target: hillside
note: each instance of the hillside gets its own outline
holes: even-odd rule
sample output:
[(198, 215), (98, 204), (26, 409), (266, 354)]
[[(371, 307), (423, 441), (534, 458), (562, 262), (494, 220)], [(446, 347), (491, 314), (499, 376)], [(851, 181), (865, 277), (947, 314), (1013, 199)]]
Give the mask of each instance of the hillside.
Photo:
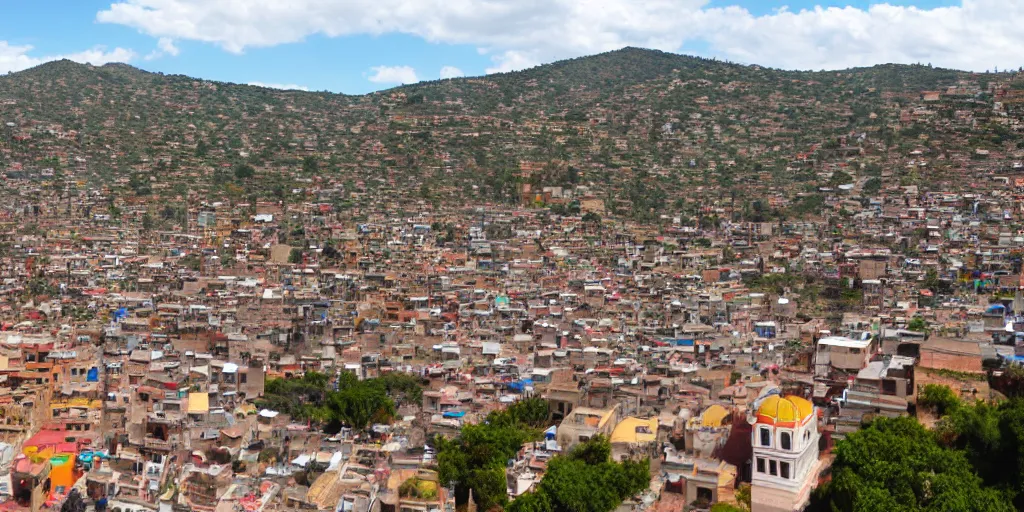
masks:
[[(523, 187), (580, 187), (576, 194), (592, 197), (608, 211), (651, 220), (667, 213), (697, 220), (717, 201), (716, 216), (726, 200), (731, 211), (755, 208), (769, 218), (810, 213), (803, 194), (850, 181), (863, 184), (922, 144), (949, 162), (981, 146), (1014, 151), (1017, 135), (986, 132), (993, 105), (991, 89), (1011, 86), (1017, 75), (976, 75), (922, 66), (889, 65), (841, 71), (791, 72), (633, 48), (508, 73), (421, 83), (362, 96), (278, 90), (151, 73), (122, 64), (94, 67), (61, 60), (0, 78), (0, 120), (10, 124), (0, 146), (0, 170), (17, 164), (19, 178), (52, 166), (60, 177), (95, 186), (117, 186), (135, 194), (180, 197), (188, 190), (229, 199), (287, 195), (289, 190), (317, 188), (318, 199), (343, 208), (359, 208), (364, 199), (381, 193), (438, 204), (449, 201), (506, 202), (534, 201)], [(922, 91), (943, 90), (959, 84), (965, 94), (944, 99), (935, 115), (907, 117), (906, 112), (921, 105)], [(965, 110), (983, 121), (972, 145), (965, 144), (954, 115)], [(236, 179), (232, 170), (250, 166), (260, 178), (258, 185)], [(929, 182), (900, 170), (887, 185)], [(932, 179), (943, 180), (944, 165), (934, 166)], [(773, 207), (752, 198), (776, 196)], [(295, 185), (316, 178), (318, 186)]]

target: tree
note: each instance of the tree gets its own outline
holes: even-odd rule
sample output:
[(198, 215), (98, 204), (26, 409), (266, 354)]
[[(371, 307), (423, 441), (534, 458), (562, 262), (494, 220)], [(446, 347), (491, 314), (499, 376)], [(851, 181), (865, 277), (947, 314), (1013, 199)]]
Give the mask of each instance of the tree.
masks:
[(866, 194), (874, 194), (878, 193), (881, 188), (882, 182), (880, 178), (876, 177), (872, 177), (867, 180), (863, 186), (863, 192)]
[(443, 485), (456, 484), (456, 503), (464, 503), (468, 500), (469, 490), (472, 489), (474, 498), (483, 509), (485, 504), (504, 504), (505, 484), (501, 485), (499, 493), (485, 471), (496, 467), (503, 468), (508, 460), (512, 459), (526, 441), (536, 439), (537, 435), (516, 425), (493, 425), (489, 423), (464, 426), (456, 439), (448, 440), (440, 437), (435, 441), (438, 452), (438, 467), (439, 479)]
[(609, 512), (617, 508), (622, 501), (643, 491), (650, 484), (649, 461), (645, 459), (640, 461), (628, 460), (618, 463), (610, 461), (611, 448), (608, 439), (602, 436), (595, 437), (576, 447), (567, 455), (557, 456), (549, 461), (545, 475), (535, 492), (527, 493), (513, 501), (508, 508), (509, 512)]
[(926, 331), (927, 327), (927, 322), (923, 318), (919, 316), (915, 316), (908, 323), (907, 328), (912, 331), (921, 332)]
[(548, 424), (549, 408), (548, 402), (541, 398), (534, 397), (518, 401), (511, 405), (504, 411), (500, 413), (493, 413), (488, 416), (488, 423), (497, 424), (504, 424), (513, 426), (520, 425), (527, 426), (533, 428), (539, 428)]
[(597, 465), (608, 461), (611, 456), (611, 445), (603, 436), (598, 436), (593, 439), (574, 447), (568, 456), (574, 460), (579, 460), (589, 465)]
[(236, 179), (240, 181), (245, 180), (251, 178), (255, 175), (255, 171), (253, 167), (249, 165), (245, 164), (238, 164), (234, 169), (234, 175)]
[(546, 493), (536, 492), (527, 492), (516, 498), (506, 509), (507, 512), (553, 512), (552, 505)]
[(844, 171), (840, 170), (834, 173), (829, 180), (829, 185), (835, 186), (852, 183), (853, 179), (852, 176)]
[(419, 404), (422, 400), (422, 389), (423, 381), (415, 375), (401, 372), (389, 372), (373, 380), (373, 381), (381, 384), (389, 396), (393, 398), (399, 398), (408, 403)]
[(327, 407), (330, 412), (330, 418), (356, 429), (364, 429), (371, 421), (386, 422), (395, 416), (396, 412), (394, 403), (382, 390), (372, 385), (358, 384), (348, 385), (329, 395)]
[(938, 415), (943, 416), (947, 414), (960, 405), (959, 397), (948, 386), (937, 384), (928, 384), (923, 387), (918, 396), (917, 405), (934, 409)]
[(319, 169), (319, 164), (318, 160), (315, 156), (309, 155), (311, 156), (306, 156), (303, 160), (303, 172), (309, 174), (315, 174)]
[(984, 486), (963, 452), (940, 445), (935, 434), (927, 430), (912, 417), (880, 418), (841, 441), (835, 447), (831, 481), (815, 491), (809, 510), (857, 511), (909, 510), (1008, 511), (1015, 510), (1005, 494), (994, 488)]
[(264, 396), (257, 400), (257, 406), (287, 413), (297, 419), (313, 421), (324, 426), (325, 430), (336, 431), (343, 425), (362, 430), (373, 422), (390, 422), (396, 414), (396, 398), (399, 402), (408, 401), (417, 403), (421, 398), (421, 390), (413, 390), (419, 381), (415, 376), (392, 371), (385, 377), (360, 380), (350, 372), (340, 374), (336, 383), (337, 390), (330, 390), (330, 377), (326, 374), (315, 372), (307, 372), (299, 379), (272, 379), (266, 382)]
[(997, 405), (980, 401), (974, 404), (960, 404), (936, 426), (937, 436), (944, 445), (963, 452), (985, 484), (1002, 490), (1013, 499), (1014, 504), (1018, 510), (1024, 509), (1024, 399), (1012, 398)]
[(513, 459), (524, 443), (540, 438), (540, 431), (533, 425), (542, 425), (547, 419), (547, 402), (537, 397), (519, 402), (502, 411), (491, 412), (484, 423), (464, 426), (457, 438), (449, 440), (439, 436), (435, 441), (438, 457), (438, 472), (440, 482), (444, 485), (455, 483), (456, 501), (461, 504), (468, 500), (469, 490), (473, 490), (473, 496), (480, 508), (485, 510), (494, 505), (503, 506), (506, 501), (506, 489), (504, 469), (508, 460)]
[(288, 262), (292, 264), (297, 264), (302, 263), (303, 259), (303, 251), (298, 248), (292, 248), (289, 254)]
[(473, 490), (473, 496), (480, 510), (490, 510), (496, 507), (504, 507), (507, 503), (507, 484), (504, 464), (492, 463), (484, 467), (470, 470), (466, 473), (464, 486)]

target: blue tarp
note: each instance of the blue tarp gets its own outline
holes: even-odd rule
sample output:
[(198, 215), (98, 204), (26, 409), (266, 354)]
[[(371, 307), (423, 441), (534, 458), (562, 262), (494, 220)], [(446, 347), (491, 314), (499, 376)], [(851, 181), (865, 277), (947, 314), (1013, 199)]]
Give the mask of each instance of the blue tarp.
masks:
[(441, 414), (445, 418), (461, 418), (466, 414), (465, 411), (448, 411)]
[(521, 379), (523, 380), (510, 382), (507, 386), (510, 391), (519, 393), (524, 391), (526, 386), (533, 386), (533, 381), (530, 379)]
[(96, 368), (92, 368), (88, 370), (87, 375), (87, 382), (98, 382), (98, 369)]
[(86, 462), (90, 462), (94, 459), (107, 459), (111, 458), (105, 453), (101, 452), (86, 451), (82, 451), (78, 456), (79, 460)]

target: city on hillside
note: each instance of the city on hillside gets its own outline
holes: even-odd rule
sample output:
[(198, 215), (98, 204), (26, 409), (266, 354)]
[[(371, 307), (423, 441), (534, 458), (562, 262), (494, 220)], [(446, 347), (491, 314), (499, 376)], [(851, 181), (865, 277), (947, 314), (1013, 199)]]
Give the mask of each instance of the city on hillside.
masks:
[(904, 510), (1011, 511), (1024, 505), (1024, 71), (966, 72), (925, 65), (883, 65), (836, 71), (793, 71), (631, 48), (509, 73), (426, 82), (360, 95), (282, 90), (145, 71), (125, 64), (89, 65), (58, 59), (0, 79), (0, 511), (133, 512), (734, 512)]

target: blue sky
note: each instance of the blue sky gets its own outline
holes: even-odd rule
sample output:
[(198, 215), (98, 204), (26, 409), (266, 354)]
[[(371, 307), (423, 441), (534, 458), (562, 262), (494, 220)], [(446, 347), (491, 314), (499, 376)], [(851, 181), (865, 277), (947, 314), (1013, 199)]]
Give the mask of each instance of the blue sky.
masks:
[(1024, 66), (1024, 58), (1017, 57), (1024, 40), (1011, 20), (1024, 17), (1024, 0), (891, 0), (885, 4), (863, 0), (245, 0), (246, 10), (237, 9), (237, 0), (0, 0), (0, 72), (15, 71), (59, 57), (98, 64), (121, 60), (144, 69), (240, 83), (256, 83), (349, 93), (363, 93), (417, 80), (432, 80), (444, 76), (475, 75), (511, 70), (632, 45), (786, 68), (831, 69), (888, 62), (928, 62), (948, 67), (979, 70)]

